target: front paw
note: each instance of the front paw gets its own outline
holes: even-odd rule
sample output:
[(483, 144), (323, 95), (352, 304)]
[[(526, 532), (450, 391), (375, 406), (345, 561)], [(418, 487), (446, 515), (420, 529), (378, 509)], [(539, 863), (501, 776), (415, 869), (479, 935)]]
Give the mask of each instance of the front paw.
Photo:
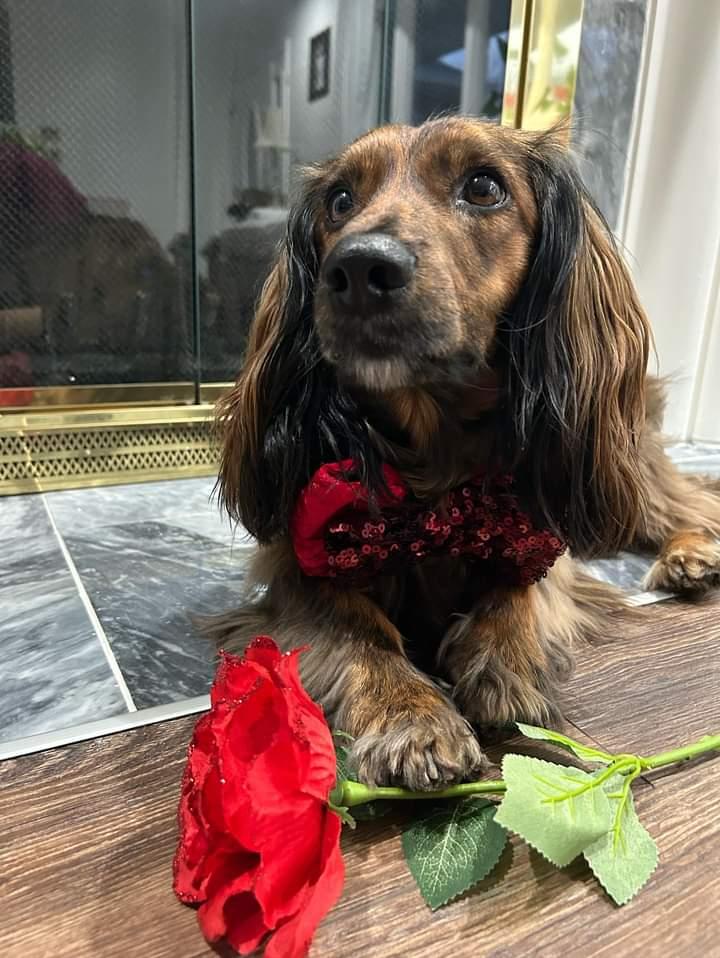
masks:
[[(483, 662), (482, 666), (470, 669), (458, 682), (453, 691), (453, 697), (460, 711), (474, 726), (504, 726), (520, 721), (543, 726), (557, 725), (561, 717), (561, 712), (553, 696), (552, 688), (548, 684), (522, 676), (514, 672), (498, 659)], [(548, 685), (544, 690), (540, 685)]]
[(643, 585), (645, 589), (699, 594), (720, 587), (720, 544), (713, 538), (703, 533), (689, 532), (676, 535), (665, 548), (660, 556), (647, 573)]
[(467, 722), (449, 705), (443, 702), (432, 715), (420, 717), (403, 716), (394, 721), (390, 720), (382, 731), (364, 733), (354, 742), (349, 759), (359, 781), (372, 786), (387, 785), (401, 786), (413, 790), (431, 790), (472, 777), (488, 766), (488, 762)]

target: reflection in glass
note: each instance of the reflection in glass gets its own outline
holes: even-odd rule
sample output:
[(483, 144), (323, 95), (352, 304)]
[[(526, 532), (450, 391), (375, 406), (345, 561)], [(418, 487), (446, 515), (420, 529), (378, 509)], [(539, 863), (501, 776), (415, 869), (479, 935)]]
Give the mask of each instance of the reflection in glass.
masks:
[(393, 121), (419, 123), (430, 115), (450, 111), (483, 116), (498, 121), (501, 112), (506, 64), (510, 3), (500, 0), (396, 0), (393, 30), (392, 86), (390, 101), (390, 117)]
[[(284, 228), (296, 166), (323, 160), (382, 119), (383, 34), (386, 3), (379, 0), (246, 0), (240, 15), (235, 0), (205, 0), (196, 6), (196, 60), (198, 113), (198, 241), (201, 258), (202, 369), (205, 382), (233, 379), (240, 366), (253, 307)], [(418, 123), (434, 112), (451, 109), (500, 117), (510, 3), (481, 0), (400, 0), (391, 6), (392, 63), (387, 98), (389, 119)]]
[(32, 402), (32, 387), (178, 380), (191, 374), (188, 301), (170, 247), (173, 236), (186, 229), (188, 182), (184, 0), (122, 0), (0, 0), (0, 387), (0, 405)]
[(239, 12), (236, 0), (205, 0), (196, 6), (198, 233), (201, 273), (202, 372), (205, 382), (233, 379), (241, 363), (248, 328), (259, 289), (270, 268), (286, 220), (295, 168), (325, 158), (378, 122), (384, 7), (382, 0), (280, 0), (247, 0)]

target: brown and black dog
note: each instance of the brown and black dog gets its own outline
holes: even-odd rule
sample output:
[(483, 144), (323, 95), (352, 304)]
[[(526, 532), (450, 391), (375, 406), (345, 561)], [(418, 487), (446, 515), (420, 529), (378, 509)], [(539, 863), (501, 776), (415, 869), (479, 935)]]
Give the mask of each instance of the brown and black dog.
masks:
[[(562, 132), (524, 133), (464, 118), (444, 118), (417, 127), (389, 126), (370, 132), (306, 175), (302, 197), (290, 215), (286, 239), (261, 295), (243, 371), (219, 410), (224, 439), (219, 487), (224, 506), (259, 542), (245, 605), (215, 622), (214, 639), (237, 651), (255, 634), (270, 634), (284, 647), (310, 645), (302, 660), (304, 682), (334, 726), (356, 737), (352, 757), (361, 780), (428, 788), (471, 774), (484, 760), (470, 725), (557, 719), (557, 689), (571, 668), (573, 645), (607, 629), (607, 615), (622, 602), (613, 590), (587, 577), (567, 554), (536, 585), (484, 588), (472, 561), (449, 557), (429, 559), (402, 574), (382, 575), (360, 589), (306, 576), (300, 571), (288, 530), (298, 494), (321, 463), (351, 457), (370, 490), (379, 488), (382, 462), (394, 465), (420, 502), (434, 503), (478, 471), (511, 470), (523, 490), (523, 505), (547, 527), (560, 533), (578, 558), (632, 548), (659, 553), (646, 585), (698, 593), (720, 584), (720, 498), (709, 482), (679, 474), (665, 455), (661, 438), (662, 388), (646, 375), (652, 332), (609, 231), (569, 161)], [(444, 678), (447, 695), (428, 675)]]

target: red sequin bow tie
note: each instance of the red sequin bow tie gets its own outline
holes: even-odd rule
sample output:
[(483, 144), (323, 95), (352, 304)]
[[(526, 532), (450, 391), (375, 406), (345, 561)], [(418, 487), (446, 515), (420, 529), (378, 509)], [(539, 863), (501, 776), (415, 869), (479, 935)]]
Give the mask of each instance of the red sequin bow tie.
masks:
[(519, 509), (517, 496), (512, 492), (513, 476), (478, 476), (444, 496), (442, 509), (431, 509), (416, 499), (396, 469), (386, 464), (382, 467), (387, 489), (377, 497), (377, 515), (370, 515), (368, 490), (358, 481), (348, 478), (355, 471), (352, 459), (323, 465), (301, 493), (291, 523), (291, 534), (299, 565), (307, 576), (334, 578), (359, 585), (381, 574), (395, 573), (428, 557), (451, 556), (487, 561), (487, 572), (497, 583), (527, 585), (542, 578), (567, 546), (549, 530), (534, 528), (530, 517)]

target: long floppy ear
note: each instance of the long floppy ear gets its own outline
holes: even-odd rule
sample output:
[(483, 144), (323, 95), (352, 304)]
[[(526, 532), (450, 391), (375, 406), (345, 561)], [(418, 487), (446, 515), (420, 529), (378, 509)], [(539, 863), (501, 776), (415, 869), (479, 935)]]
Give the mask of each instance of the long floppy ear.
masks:
[(313, 296), (319, 266), (314, 239), (312, 183), (301, 201), (291, 212), (277, 261), (263, 287), (250, 332), (244, 365), (233, 389), (218, 403), (217, 417), (222, 447), (217, 491), (226, 511), (262, 543), (286, 533), (298, 493), (322, 460), (353, 457), (366, 475), (369, 450), (366, 422), (358, 413), (351, 397), (339, 387), (334, 371), (322, 357), (313, 321)]
[(538, 209), (537, 239), (528, 278), (501, 335), (509, 357), (508, 399), (518, 459), (526, 465), (533, 493), (549, 523), (564, 534), (577, 555), (592, 555), (619, 549), (631, 542), (646, 493), (639, 465), (638, 440), (645, 418), (645, 375), (652, 335), (631, 279), (607, 225), (589, 197), (565, 152), (552, 132), (536, 139), (529, 151), (530, 174)]

